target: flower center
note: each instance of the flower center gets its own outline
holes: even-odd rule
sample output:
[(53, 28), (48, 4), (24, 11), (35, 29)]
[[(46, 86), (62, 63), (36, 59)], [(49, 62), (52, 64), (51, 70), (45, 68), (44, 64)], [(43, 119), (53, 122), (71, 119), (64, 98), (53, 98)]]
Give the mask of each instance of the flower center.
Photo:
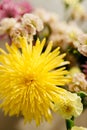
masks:
[(35, 79), (33, 75), (28, 75), (30, 76), (24, 77), (23, 82), (24, 85), (29, 86), (30, 86), (34, 83)]
[(69, 114), (69, 113), (73, 113), (73, 108), (71, 104), (68, 104), (64, 105), (64, 111)]
[(30, 80), (25, 78), (24, 80), (24, 84), (27, 86), (30, 86), (32, 83), (33, 85), (34, 79), (30, 79)]

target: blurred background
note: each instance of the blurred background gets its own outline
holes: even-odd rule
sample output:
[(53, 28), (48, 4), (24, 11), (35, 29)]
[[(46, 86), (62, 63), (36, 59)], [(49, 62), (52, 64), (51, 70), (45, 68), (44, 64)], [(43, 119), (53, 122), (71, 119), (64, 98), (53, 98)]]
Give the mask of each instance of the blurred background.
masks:
[[(58, 115), (53, 113), (53, 119), (51, 123), (49, 123), (45, 122), (40, 125), (42, 126), (37, 127), (35, 126), (35, 122), (33, 122), (30, 124), (26, 123), (28, 124), (24, 124), (23, 118), (13, 117), (4, 116), (3, 112), (0, 109), (0, 130), (66, 130), (65, 125), (65, 121)], [(63, 18), (64, 14), (64, 10), (62, 2), (62, 0), (28, 0), (31, 4), (32, 6), (36, 7), (45, 8), (46, 10), (50, 10), (49, 11), (58, 13), (59, 17), (62, 18)], [(85, 127), (87, 127), (87, 111), (85, 110), (81, 116), (76, 119), (76, 121), (75, 121), (78, 126), (82, 126), (81, 125)], [(84, 5), (86, 8), (87, 4), (87, 0), (84, 1)], [(4, 46), (2, 45), (4, 44), (0, 44), (0, 47)]]

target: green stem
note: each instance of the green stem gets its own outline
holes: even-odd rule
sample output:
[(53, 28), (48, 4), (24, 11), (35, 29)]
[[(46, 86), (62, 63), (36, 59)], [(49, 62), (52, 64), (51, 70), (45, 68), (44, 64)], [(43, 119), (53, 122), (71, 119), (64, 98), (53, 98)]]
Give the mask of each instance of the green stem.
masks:
[(74, 117), (72, 117), (69, 121), (67, 118), (66, 122), (66, 126), (67, 130), (71, 130), (71, 129), (74, 125)]

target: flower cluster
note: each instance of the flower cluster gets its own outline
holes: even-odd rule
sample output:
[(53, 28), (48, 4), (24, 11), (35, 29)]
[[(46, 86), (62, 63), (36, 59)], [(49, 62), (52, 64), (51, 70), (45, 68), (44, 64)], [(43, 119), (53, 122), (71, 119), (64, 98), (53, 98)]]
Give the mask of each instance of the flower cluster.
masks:
[[(20, 116), (20, 115), (24, 117), (25, 122), (30, 122), (34, 119), (37, 125), (38, 125), (45, 120), (49, 122), (52, 118), (52, 111), (59, 114), (66, 120), (66, 124), (68, 123), (70, 124), (65, 126), (67, 126), (67, 130), (86, 130), (87, 128), (80, 127), (74, 126), (74, 118), (78, 117), (82, 112), (84, 110), (84, 103), (87, 96), (87, 32), (83, 27), (83, 22), (87, 20), (87, 16), (85, 11), (81, 3), (83, 1), (77, 0), (63, 0), (67, 16), (62, 22), (58, 15), (54, 13), (46, 11), (46, 10), (38, 8), (39, 9), (34, 9), (27, 1), (17, 2), (10, 0), (2, 0), (0, 3), (0, 40), (7, 38), (8, 43), (6, 43), (6, 51), (0, 48), (0, 106), (6, 115), (14, 116), (12, 115)], [(85, 108), (87, 108), (87, 105), (85, 105)], [(82, 26), (78, 26), (81, 24)]]

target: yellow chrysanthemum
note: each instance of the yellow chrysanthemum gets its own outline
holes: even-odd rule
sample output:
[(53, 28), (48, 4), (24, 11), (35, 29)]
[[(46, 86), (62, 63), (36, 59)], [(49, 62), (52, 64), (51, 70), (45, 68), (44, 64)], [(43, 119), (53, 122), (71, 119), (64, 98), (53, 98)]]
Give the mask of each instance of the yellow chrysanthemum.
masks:
[(57, 85), (60, 86), (64, 85), (65, 83), (69, 81), (69, 79), (65, 76), (68, 72), (65, 69), (65, 67), (60, 67), (62, 66), (69, 63), (66, 61), (64, 61), (65, 54), (58, 54), (60, 53), (59, 48), (57, 48), (53, 51), (51, 51), (52, 47), (52, 43), (50, 42), (45, 50), (46, 51), (43, 51), (45, 40), (44, 40), (40, 43), (39, 39), (38, 41), (37, 39), (35, 46), (32, 46), (32, 43), (28, 44), (26, 38), (20, 38), (20, 40), (21, 50), (17, 48), (15, 44), (12, 44), (10, 47), (7, 43), (6, 46), (8, 52), (7, 54), (4, 50), (0, 49), (1, 54), (0, 55), (0, 97), (2, 100), (1, 106), (5, 113), (5, 114), (9, 113), (9, 115), (18, 115), (20, 114), (24, 116), (25, 122), (28, 121), (32, 121), (33, 119), (35, 120), (37, 125), (44, 119), (48, 121), (50, 121), (51, 117), (51, 110), (53, 110), (53, 104), (58, 101), (60, 97), (59, 95), (63, 95), (65, 92), (65, 90), (61, 88), (56, 87)]
[(87, 130), (87, 128), (81, 127), (73, 126), (71, 130)]

